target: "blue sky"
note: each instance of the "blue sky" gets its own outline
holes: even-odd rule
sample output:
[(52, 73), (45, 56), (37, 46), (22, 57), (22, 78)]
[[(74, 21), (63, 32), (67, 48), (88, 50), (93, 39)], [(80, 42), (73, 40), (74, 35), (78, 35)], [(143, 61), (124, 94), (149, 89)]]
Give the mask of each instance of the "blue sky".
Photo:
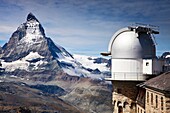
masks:
[(70, 53), (75, 54), (81, 54), (95, 56), (99, 56), (101, 52), (107, 52), (108, 44), (113, 34), (118, 30), (123, 27), (128, 26), (136, 22), (139, 23), (151, 24), (154, 25), (159, 26), (160, 31), (160, 35), (155, 35), (157, 44), (157, 55), (160, 55), (164, 52), (170, 50), (170, 0), (0, 0), (0, 44), (1, 46), (8, 41), (10, 37), (20, 24), (26, 21), (26, 17), (29, 12), (31, 12), (36, 16), (43, 26), (46, 32), (46, 36), (52, 38), (54, 42), (66, 48)]

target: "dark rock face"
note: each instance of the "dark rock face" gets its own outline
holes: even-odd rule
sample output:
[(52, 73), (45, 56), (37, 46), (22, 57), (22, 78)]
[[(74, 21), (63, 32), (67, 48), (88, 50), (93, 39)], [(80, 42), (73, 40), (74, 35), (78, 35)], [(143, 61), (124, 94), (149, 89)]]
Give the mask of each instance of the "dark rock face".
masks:
[(164, 52), (161, 57), (163, 59), (165, 59), (167, 55), (170, 55), (170, 52)]
[(91, 58), (87, 58), (90, 60), (94, 60), (94, 63), (100, 64), (103, 63), (107, 63), (107, 67), (111, 67), (111, 59), (107, 60), (109, 59), (101, 58), (97, 58), (93, 59)]
[(92, 74), (101, 74), (100, 70), (98, 69), (96, 69), (92, 71)]
[(2, 47), (0, 45), (0, 55), (2, 52)]
[(95, 60), (94, 58), (94, 63), (99, 63), (97, 64), (104, 63), (108, 63), (108, 60), (103, 58), (96, 58)]
[(67, 68), (70, 67), (74, 69), (75, 68), (71, 63), (61, 62), (59, 63), (61, 67)]
[(65, 90), (55, 85), (48, 85), (39, 84), (35, 85), (31, 85), (30, 87), (33, 88), (40, 90), (44, 93), (50, 94), (54, 94), (58, 96), (60, 96), (66, 94)]
[(111, 67), (111, 59), (109, 59), (107, 65), (107, 67)]
[(27, 17), (27, 21), (33, 20), (37, 20), (35, 21), (39, 22), (37, 18), (31, 13), (29, 13)]

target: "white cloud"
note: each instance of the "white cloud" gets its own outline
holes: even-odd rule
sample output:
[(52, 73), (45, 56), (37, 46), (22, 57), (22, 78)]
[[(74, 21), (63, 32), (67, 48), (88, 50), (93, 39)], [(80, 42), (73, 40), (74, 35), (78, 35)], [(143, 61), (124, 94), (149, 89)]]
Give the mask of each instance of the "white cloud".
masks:
[(13, 32), (16, 28), (14, 26), (6, 25), (1, 25), (0, 28), (0, 32), (3, 33), (7, 33), (8, 34)]

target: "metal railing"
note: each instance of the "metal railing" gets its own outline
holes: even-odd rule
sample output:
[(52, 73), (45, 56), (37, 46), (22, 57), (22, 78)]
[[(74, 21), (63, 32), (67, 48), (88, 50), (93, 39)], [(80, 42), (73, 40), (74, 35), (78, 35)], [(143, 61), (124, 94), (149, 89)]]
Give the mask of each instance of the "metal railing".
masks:
[(112, 72), (110, 76), (106, 75), (105, 78), (105, 79), (118, 80), (145, 80), (145, 77), (141, 71), (141, 73), (137, 72)]

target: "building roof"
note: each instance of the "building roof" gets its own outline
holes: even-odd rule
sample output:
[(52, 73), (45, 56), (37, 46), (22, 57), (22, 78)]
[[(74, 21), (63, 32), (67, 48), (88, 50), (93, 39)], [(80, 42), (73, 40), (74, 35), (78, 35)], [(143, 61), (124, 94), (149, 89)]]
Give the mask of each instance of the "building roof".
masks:
[(154, 41), (153, 41), (151, 33), (144, 29), (147, 29), (143, 27), (132, 28), (126, 27), (127, 28), (123, 28), (116, 32), (112, 37), (110, 41), (108, 49), (108, 53), (103, 54), (106, 55), (112, 55), (112, 58), (152, 58), (156, 56), (155, 47)]
[(152, 88), (163, 91), (168, 92), (170, 92), (170, 72), (165, 72), (167, 73), (164, 73), (158, 76), (151, 79), (150, 79), (142, 84), (138, 85), (141, 87), (145, 86), (146, 87)]

